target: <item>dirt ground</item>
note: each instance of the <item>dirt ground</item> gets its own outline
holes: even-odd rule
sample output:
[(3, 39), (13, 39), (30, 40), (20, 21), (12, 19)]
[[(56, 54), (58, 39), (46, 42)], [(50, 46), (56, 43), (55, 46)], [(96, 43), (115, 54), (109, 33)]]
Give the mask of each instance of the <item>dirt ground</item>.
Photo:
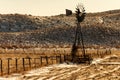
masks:
[(65, 64), (67, 63), (53, 65), (46, 67), (44, 67), (36, 69), (29, 71), (24, 74), (14, 74), (0, 78), (3, 80), (120, 80), (120, 56), (116, 55), (110, 55), (112, 56), (108, 56), (104, 58), (100, 58), (94, 59), (90, 65), (80, 64), (78, 64), (80, 65), (71, 63)]
[[(92, 63), (90, 65), (82, 64), (65, 63), (61, 64), (55, 64), (44, 67), (39, 68), (28, 71), (23, 74), (24, 73), (16, 73), (6, 76), (1, 77), (0, 80), (120, 80), (120, 50), (118, 49), (113, 49), (115, 48), (111, 49), (112, 54), (101, 58), (98, 57), (94, 57)], [(68, 54), (70, 53), (70, 49), (53, 49), (54, 50), (50, 49), (46, 50), (44, 48), (43, 53), (41, 48), (41, 53), (23, 53), (19, 52), (21, 54), (16, 53), (16, 54), (11, 52), (7, 54), (2, 53), (1, 55), (0, 53), (0, 58), (6, 58), (10, 57), (14, 58), (16, 57), (20, 58), (28, 56), (33, 57), (37, 57), (41, 55), (46, 55), (46, 54), (50, 55), (59, 54)], [(87, 49), (86, 53), (87, 52), (96, 54), (97, 50), (95, 49)], [(103, 52), (107, 49), (99, 49), (99, 52)], [(25, 51), (27, 52), (27, 50)]]

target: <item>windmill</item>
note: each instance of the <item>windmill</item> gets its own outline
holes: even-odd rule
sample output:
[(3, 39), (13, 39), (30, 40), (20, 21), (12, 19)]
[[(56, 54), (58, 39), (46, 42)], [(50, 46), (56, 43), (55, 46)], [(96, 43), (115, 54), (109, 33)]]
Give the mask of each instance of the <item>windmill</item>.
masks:
[[(85, 19), (86, 14), (85, 9), (83, 5), (78, 4), (76, 8), (76, 12), (75, 10), (76, 13), (77, 27), (76, 26), (75, 39), (73, 45), (72, 44), (71, 57), (72, 58), (71, 61), (74, 62), (80, 62), (78, 63), (85, 62), (83, 63), (88, 62), (93, 59), (88, 56), (90, 55), (86, 55), (85, 50), (84, 44), (83, 35), (80, 23), (83, 22), (84, 18)], [(77, 57), (76, 54), (78, 51), (79, 46), (81, 46), (82, 53), (83, 57), (81, 59), (78, 55)]]

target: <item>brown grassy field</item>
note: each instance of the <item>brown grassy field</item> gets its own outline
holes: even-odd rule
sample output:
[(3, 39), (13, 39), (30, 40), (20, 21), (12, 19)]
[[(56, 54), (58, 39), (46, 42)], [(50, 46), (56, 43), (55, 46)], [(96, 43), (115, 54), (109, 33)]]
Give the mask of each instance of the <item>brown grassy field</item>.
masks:
[[(98, 58), (94, 58), (94, 59), (90, 65), (82, 64), (71, 64), (73, 63), (65, 64), (67, 63), (53, 65), (49, 66), (36, 69), (34, 69), (30, 71), (28, 71), (23, 74), (13, 74), (8, 76), (4, 76), (4, 78), (0, 78), (4, 80), (4, 79), (11, 80), (119, 80), (120, 78), (120, 57), (119, 50), (115, 50), (115, 49), (111, 51), (119, 54), (116, 54), (112, 53), (111, 55), (107, 55), (106, 57)], [(92, 50), (91, 51), (92, 53)]]
[[(29, 48), (27, 49), (0, 49), (1, 52), (0, 57), (0, 58), (3, 62), (3, 75), (6, 74), (8, 74), (8, 58), (11, 58), (10, 62), (9, 60), (10, 69), (9, 74), (18, 72), (22, 72), (36, 68), (38, 68), (44, 66), (55, 64), (58, 64), (59, 62), (59, 60), (51, 59), (53, 58), (48, 58), (48, 63), (46, 62), (46, 58), (43, 58), (42, 60), (42, 64), (40, 60), (41, 56), (43, 57), (45, 56), (49, 57), (50, 56), (54, 56), (54, 58), (58, 55), (70, 55), (71, 51), (71, 48)], [(119, 55), (120, 51), (119, 49), (109, 49), (111, 50), (111, 54), (104, 55), (104, 52), (105, 54), (106, 50), (110, 50), (108, 49), (86, 49), (86, 54), (92, 55), (91, 56), (93, 59), (103, 57), (114, 54), (117, 55)], [(26, 58), (28, 59), (25, 59), (25, 69), (24, 71), (23, 64), (23, 58)], [(16, 61), (15, 63), (16, 58), (18, 59), (18, 63), (17, 63), (18, 65), (17, 70), (16, 72)], [(77, 55), (81, 55), (82, 54), (81, 49), (79, 49)], [(29, 64), (29, 60), (28, 58), (32, 58), (30, 59), (30, 63)], [(97, 54), (99, 53), (100, 55)], [(63, 59), (63, 56), (62, 57)], [(38, 59), (35, 59), (36, 58)]]

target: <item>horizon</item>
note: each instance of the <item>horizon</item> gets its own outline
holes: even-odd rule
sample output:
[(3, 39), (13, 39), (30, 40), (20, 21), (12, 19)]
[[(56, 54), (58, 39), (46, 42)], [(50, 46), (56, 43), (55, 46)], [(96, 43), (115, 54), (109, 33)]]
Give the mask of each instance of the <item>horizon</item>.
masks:
[[(3, 13), (5, 14), (0, 13), (1, 15), (5, 15), (14, 14), (12, 15), (16, 14), (21, 15), (25, 15), (38, 16), (54, 16), (61, 15), (61, 14), (49, 15), (37, 15), (31, 14), (27, 13), (29, 14), (23, 13)], [(112, 10), (108, 10), (97, 12), (85, 12), (88, 13), (94, 13), (92, 14), (96, 13), (100, 13), (108, 11), (120, 10), (120, 9), (116, 9)], [(64, 16), (66, 13), (63, 13)], [(74, 13), (75, 13), (75, 12), (74, 11)]]
[[(83, 4), (85, 8), (87, 13), (91, 13), (102, 12), (112, 10), (120, 9), (120, 4), (119, 6), (120, 1), (119, 0), (113, 1), (115, 0), (111, 0), (108, 2), (109, 1), (100, 0), (102, 1), (94, 0), (89, 1), (87, 0), (80, 0), (82, 1), (76, 0), (77, 1), (73, 0), (70, 1), (60, 0), (61, 1), (55, 0), (50, 1), (46, 0), (31, 0), (27, 1), (21, 0), (11, 0), (13, 1), (7, 0), (1, 0), (0, 3), (0, 14), (24, 14), (38, 16), (50, 16), (62, 14), (65, 14), (65, 9), (69, 9), (73, 11), (74, 12), (75, 12), (75, 8), (78, 3), (82, 3)], [(6, 5), (8, 6), (5, 6)]]

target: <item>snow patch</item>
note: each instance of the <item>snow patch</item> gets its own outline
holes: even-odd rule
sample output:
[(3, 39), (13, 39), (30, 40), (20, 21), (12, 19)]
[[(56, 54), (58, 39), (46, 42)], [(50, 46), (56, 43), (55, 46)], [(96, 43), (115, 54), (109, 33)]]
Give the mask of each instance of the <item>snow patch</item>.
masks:
[(112, 57), (119, 57), (116, 55), (110, 55), (112, 56), (108, 56), (104, 58), (101, 58), (93, 59), (92, 64), (97, 64), (102, 62), (103, 61)]

